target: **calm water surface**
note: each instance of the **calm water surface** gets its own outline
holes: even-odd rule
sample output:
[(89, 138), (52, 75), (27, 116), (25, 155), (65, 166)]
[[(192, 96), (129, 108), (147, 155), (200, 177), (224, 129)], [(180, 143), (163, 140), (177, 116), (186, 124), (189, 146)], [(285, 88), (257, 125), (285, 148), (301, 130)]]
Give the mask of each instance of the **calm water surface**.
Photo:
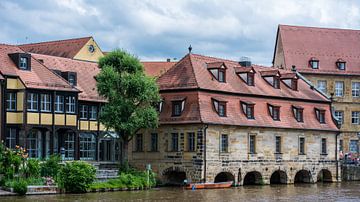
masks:
[(145, 201), (292, 201), (290, 202), (299, 201), (360, 201), (360, 181), (358, 182), (349, 182), (322, 184), (281, 185), (249, 186), (228, 189), (218, 190), (184, 190), (180, 188), (161, 188), (145, 191), (121, 192), (114, 192), (92, 193), (77, 195), (55, 195), (37, 196), (15, 197), (1, 197), (0, 201), (24, 201), (28, 202), (41, 201), (45, 201), (49, 202), (54, 201), (134, 201), (138, 202)]

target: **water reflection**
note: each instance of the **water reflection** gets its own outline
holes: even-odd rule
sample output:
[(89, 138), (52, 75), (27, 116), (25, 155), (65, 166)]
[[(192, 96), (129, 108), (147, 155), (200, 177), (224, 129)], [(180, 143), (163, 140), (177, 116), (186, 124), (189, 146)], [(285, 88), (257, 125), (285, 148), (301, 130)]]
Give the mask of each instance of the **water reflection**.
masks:
[(197, 190), (193, 191), (189, 190), (184, 190), (180, 188), (161, 188), (145, 191), (121, 192), (92, 193), (79, 195), (56, 195), (38, 196), (16, 197), (1, 197), (0, 201), (23, 201), (28, 202), (41, 201), (45, 201), (49, 202), (54, 201), (292, 201), (290, 202), (299, 201), (360, 201), (360, 182), (341, 182), (343, 183), (306, 184), (284, 185), (251, 186), (247, 186), (235, 188), (218, 190)]

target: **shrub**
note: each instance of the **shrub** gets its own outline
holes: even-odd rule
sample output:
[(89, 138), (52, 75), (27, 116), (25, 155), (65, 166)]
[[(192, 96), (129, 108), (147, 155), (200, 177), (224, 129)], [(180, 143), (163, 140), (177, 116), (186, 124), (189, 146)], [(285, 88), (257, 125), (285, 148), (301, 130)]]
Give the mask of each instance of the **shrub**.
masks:
[(86, 192), (86, 191), (94, 181), (96, 177), (96, 168), (91, 165), (85, 162), (79, 161), (75, 161), (73, 162), (67, 163), (61, 168), (60, 173), (61, 185), (65, 188), (66, 192), (77, 193), (82, 193)]
[(41, 176), (47, 177), (49, 176), (55, 179), (55, 181), (58, 173), (59, 173), (61, 165), (59, 164), (61, 161), (61, 159), (59, 155), (51, 155), (50, 158), (45, 161), (41, 166)]
[(28, 159), (27, 161), (25, 172), (24, 171), (25, 176), (30, 177), (36, 178), (40, 177), (40, 164), (39, 160), (35, 159)]
[(14, 192), (18, 193), (20, 195), (25, 195), (27, 191), (27, 184), (26, 180), (20, 179), (19, 180), (14, 182), (13, 186)]

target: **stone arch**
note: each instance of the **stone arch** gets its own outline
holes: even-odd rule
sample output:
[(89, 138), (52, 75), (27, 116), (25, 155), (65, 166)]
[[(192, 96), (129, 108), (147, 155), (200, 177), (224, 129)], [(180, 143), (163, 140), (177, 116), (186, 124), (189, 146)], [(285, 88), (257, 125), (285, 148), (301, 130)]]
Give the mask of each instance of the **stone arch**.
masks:
[(311, 176), (311, 172), (307, 170), (301, 169), (303, 170), (299, 170), (295, 175), (294, 179), (294, 183), (312, 183), (313, 181)]
[(235, 179), (235, 178), (233, 174), (229, 172), (222, 172), (218, 173), (215, 177), (214, 183), (215, 181), (215, 183), (220, 182), (226, 182), (233, 181), (234, 183)]
[(180, 186), (184, 184), (184, 180), (187, 179), (187, 175), (184, 169), (183, 169), (179, 167), (172, 167), (165, 169), (161, 174), (163, 179), (163, 183), (167, 185), (178, 186)]
[(317, 177), (317, 182), (332, 182), (332, 173), (327, 169), (321, 169), (318, 174)]
[(285, 171), (281, 170), (277, 170), (273, 172), (270, 178), (270, 184), (287, 184), (287, 175)]
[(243, 185), (259, 185), (263, 184), (263, 179), (261, 173), (257, 171), (251, 171), (247, 173), (246, 174), (244, 178)]

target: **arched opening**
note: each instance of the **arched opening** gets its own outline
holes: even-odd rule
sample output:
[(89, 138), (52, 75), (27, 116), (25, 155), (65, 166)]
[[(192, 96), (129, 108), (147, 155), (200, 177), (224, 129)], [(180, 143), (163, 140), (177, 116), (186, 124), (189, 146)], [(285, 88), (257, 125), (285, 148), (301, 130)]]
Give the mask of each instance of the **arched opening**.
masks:
[(286, 184), (287, 182), (287, 176), (285, 172), (281, 170), (277, 170), (279, 171), (275, 171), (271, 176), (270, 180), (270, 184)]
[(233, 183), (235, 179), (234, 177), (231, 173), (227, 172), (222, 172), (218, 174), (217, 174), (215, 178), (215, 182), (214, 180), (215, 183), (222, 182), (227, 182), (232, 181)]
[(301, 170), (297, 172), (295, 176), (294, 183), (310, 183), (312, 182), (311, 177), (311, 175), (309, 171), (305, 170)]
[(170, 171), (166, 171), (163, 175), (164, 179), (164, 182), (162, 182), (166, 185), (175, 186), (182, 186), (184, 183), (185, 178), (186, 180), (186, 173), (184, 171), (168, 170)]
[(322, 169), (319, 173), (317, 177), (317, 181), (320, 182), (332, 182), (332, 176), (330, 171), (326, 169)]
[(262, 176), (261, 173), (260, 173), (256, 171), (251, 171), (253, 172), (249, 172), (245, 175), (244, 180), (243, 186), (244, 185), (259, 185), (263, 184)]

